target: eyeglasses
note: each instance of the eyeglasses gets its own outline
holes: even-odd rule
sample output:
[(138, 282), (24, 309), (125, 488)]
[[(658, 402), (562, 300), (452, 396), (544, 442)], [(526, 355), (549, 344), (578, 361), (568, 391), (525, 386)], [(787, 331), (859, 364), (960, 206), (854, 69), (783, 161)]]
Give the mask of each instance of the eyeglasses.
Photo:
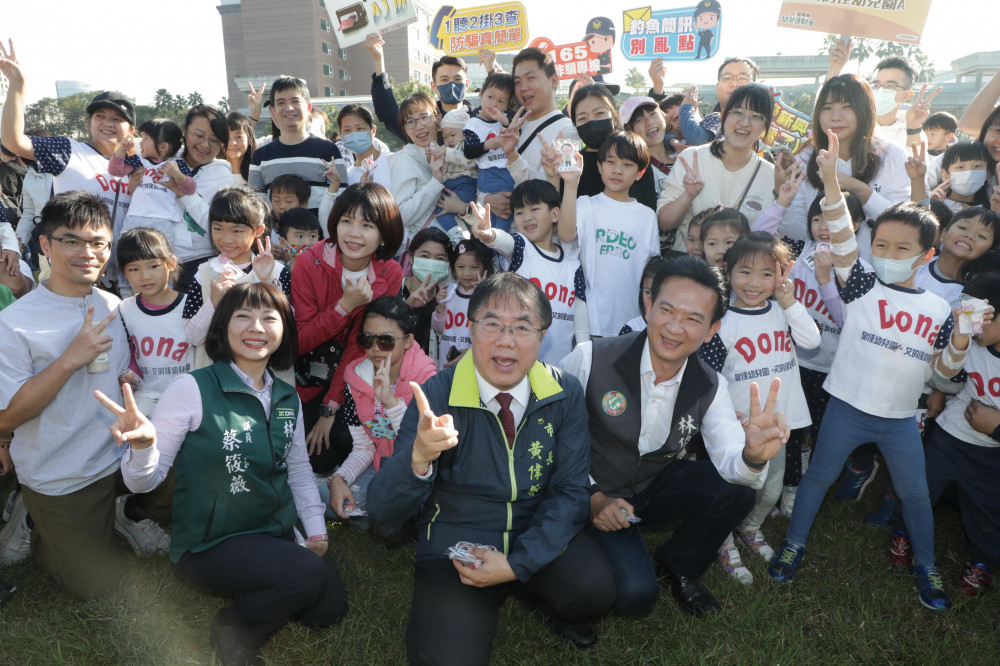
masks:
[(70, 252), (78, 252), (89, 246), (96, 253), (103, 253), (109, 251), (113, 242), (106, 240), (86, 240), (71, 236), (65, 236), (59, 237), (47, 235), (48, 238), (58, 242), (63, 250)]
[(373, 344), (378, 346), (380, 351), (391, 351), (395, 348), (396, 341), (401, 339), (406, 336), (395, 337), (390, 335), (371, 335), (363, 333), (358, 333), (356, 340), (359, 346), (365, 350), (372, 348)]
[(882, 84), (875, 82), (871, 82), (870, 86), (873, 91), (884, 89), (896, 92), (907, 90), (908, 89), (904, 86), (896, 84)]
[(428, 125), (432, 123), (435, 117), (426, 113), (419, 116), (419, 117), (407, 119), (404, 123), (404, 127), (411, 130), (416, 128), (418, 124), (423, 125)]
[(719, 82), (728, 84), (733, 82), (734, 80), (740, 85), (745, 85), (751, 82), (751, 77), (747, 75), (738, 75), (726, 74), (719, 77)]
[(734, 108), (729, 113), (730, 116), (734, 118), (737, 123), (741, 122), (745, 119), (756, 125), (763, 125), (765, 121), (765, 117), (762, 113), (754, 112), (752, 113), (740, 108)]
[(483, 334), (489, 338), (496, 338), (502, 335), (505, 330), (509, 330), (516, 341), (524, 342), (531, 340), (533, 336), (544, 330), (544, 329), (522, 324), (505, 325), (496, 320), (478, 320), (470, 319), (470, 321), (480, 327)]

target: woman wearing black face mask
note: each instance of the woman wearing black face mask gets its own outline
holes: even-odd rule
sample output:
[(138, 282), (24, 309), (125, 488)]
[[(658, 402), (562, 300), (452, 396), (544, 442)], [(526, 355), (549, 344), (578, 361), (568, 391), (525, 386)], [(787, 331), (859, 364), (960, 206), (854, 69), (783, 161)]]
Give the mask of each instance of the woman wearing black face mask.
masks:
[[(622, 130), (621, 124), (615, 100), (608, 89), (600, 83), (581, 87), (576, 93), (571, 104), (570, 114), (584, 147), (581, 152), (584, 161), (578, 192), (580, 196), (591, 196), (599, 194), (604, 190), (604, 185), (597, 167), (598, 150), (603, 142), (615, 131)], [(656, 205), (656, 195), (655, 178), (648, 168), (640, 179), (631, 188), (628, 195), (655, 211)]]

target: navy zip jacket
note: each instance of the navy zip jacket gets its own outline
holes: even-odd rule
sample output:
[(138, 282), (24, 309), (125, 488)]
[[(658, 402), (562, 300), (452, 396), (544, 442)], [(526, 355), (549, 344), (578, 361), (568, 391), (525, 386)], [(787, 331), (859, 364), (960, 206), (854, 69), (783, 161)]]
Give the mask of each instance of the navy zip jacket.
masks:
[(411, 454), (419, 417), (415, 399), (407, 409), (397, 437), (393, 456), (382, 463), (368, 490), (367, 509), (373, 522), (400, 526), (416, 514), (418, 523), (417, 560), (445, 558), (447, 549), (462, 540), (493, 546), (507, 555), (510, 566), (522, 583), (553, 561), (584, 526), (590, 514), (588, 417), (581, 386), (575, 377), (537, 361), (527, 374), (532, 391), (524, 416), (517, 427), (513, 449), (507, 447), (499, 418), (481, 403), (472, 354), (467, 354), (457, 365), (429, 379), (422, 387), (435, 415), (451, 414), (460, 438), (457, 446), (444, 452), (432, 466), (430, 479), (418, 478), (411, 467)]

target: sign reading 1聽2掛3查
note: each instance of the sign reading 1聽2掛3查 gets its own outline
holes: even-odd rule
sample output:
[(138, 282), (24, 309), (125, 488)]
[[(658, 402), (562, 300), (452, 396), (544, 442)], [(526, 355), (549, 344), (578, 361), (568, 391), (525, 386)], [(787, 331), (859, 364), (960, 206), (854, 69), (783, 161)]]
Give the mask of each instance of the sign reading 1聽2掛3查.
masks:
[(367, 36), (374, 33), (380, 34), (403, 27), (417, 21), (417, 12), (414, 0), (325, 0), (333, 31), (336, 35), (338, 46), (343, 49), (364, 42)]
[(621, 50), (627, 60), (653, 60), (659, 58), (666, 60), (682, 60), (707, 59), (716, 55), (719, 49), (722, 21), (722, 9), (718, 0), (700, 0), (696, 5), (681, 8), (665, 9), (654, 9), (650, 6), (623, 11)]
[(497, 52), (519, 50), (527, 44), (528, 38), (527, 16), (524, 5), (519, 2), (505, 2), (458, 10), (452, 6), (442, 6), (434, 18), (428, 35), (431, 46), (452, 56), (475, 56), (482, 47)]
[[(931, 0), (867, 0), (863, 2), (856, 0), (785, 0), (781, 5), (777, 26), (784, 27), (913, 44), (919, 44), (928, 16)], [(998, 8), (995, 2), (984, 2), (981, 7), (993, 7), (996, 12)]]

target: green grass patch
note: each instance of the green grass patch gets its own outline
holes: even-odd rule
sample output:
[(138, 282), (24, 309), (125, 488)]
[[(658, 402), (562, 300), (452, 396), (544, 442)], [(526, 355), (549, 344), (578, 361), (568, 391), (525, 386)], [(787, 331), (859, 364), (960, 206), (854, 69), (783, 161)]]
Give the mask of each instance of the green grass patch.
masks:
[[(953, 587), (965, 560), (958, 513), (947, 507), (936, 512), (937, 558), (956, 605), (950, 612), (934, 614), (921, 608), (911, 574), (887, 565), (888, 531), (869, 527), (860, 521), (864, 512), (873, 510), (878, 498), (874, 492), (860, 504), (838, 505), (829, 500), (819, 515), (797, 581), (781, 587), (768, 578), (765, 562), (744, 557), (757, 580), (744, 588), (713, 566), (704, 579), (725, 609), (721, 617), (699, 620), (681, 613), (666, 591), (650, 616), (637, 621), (611, 615), (599, 623), (600, 641), (594, 649), (583, 653), (554, 637), (516, 602), (508, 602), (501, 611), (492, 662), (519, 666), (577, 664), (931, 664), (948, 663), (996, 665), (1000, 660), (997, 638), (998, 597), (994, 591), (976, 600), (963, 597)], [(141, 559), (130, 554), (125, 557), (123, 587), (109, 599), (88, 603), (70, 601), (32, 560), (2, 571), (4, 577), (18, 586), (20, 592), (0, 612), (0, 665), (113, 665), (212, 664), (207, 627), (225, 600), (204, 594), (177, 582), (165, 557)], [(310, 630), (294, 624), (281, 631), (264, 649), (268, 664), (405, 664), (404, 636), (412, 586), (413, 545), (387, 550), (359, 531), (336, 523), (331, 529), (331, 553), (351, 593), (351, 611), (343, 623), (330, 630)], [(776, 548), (787, 526), (787, 519), (766, 520), (763, 530)], [(646, 534), (649, 546), (664, 540), (666, 531)]]

